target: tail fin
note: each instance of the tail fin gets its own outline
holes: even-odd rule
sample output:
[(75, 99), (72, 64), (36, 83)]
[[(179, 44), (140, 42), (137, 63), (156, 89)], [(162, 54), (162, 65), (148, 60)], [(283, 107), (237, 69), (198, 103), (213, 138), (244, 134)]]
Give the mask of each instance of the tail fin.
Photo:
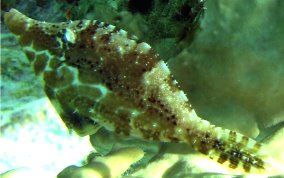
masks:
[[(229, 168), (236, 170), (236, 172), (243, 172), (248, 173), (261, 174), (265, 173), (269, 165), (266, 161), (265, 161), (267, 157), (265, 153), (262, 145), (254, 140), (234, 131), (217, 127), (210, 125), (210, 130), (194, 134), (195, 136), (193, 137), (191, 131), (190, 137), (191, 143), (195, 149), (221, 164), (227, 164)], [(196, 137), (193, 141), (192, 139), (192, 138)]]

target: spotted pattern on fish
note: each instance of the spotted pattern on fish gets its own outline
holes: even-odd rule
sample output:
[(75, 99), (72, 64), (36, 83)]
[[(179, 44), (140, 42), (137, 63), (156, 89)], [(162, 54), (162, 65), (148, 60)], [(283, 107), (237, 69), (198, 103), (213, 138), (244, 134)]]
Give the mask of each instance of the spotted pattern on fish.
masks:
[(193, 148), (222, 164), (226, 164), (233, 169), (239, 168), (246, 173), (262, 171), (266, 169), (265, 155), (260, 143), (238, 133), (212, 125), (207, 121), (198, 117), (184, 92), (180, 90), (177, 81), (173, 79), (169, 69), (164, 61), (160, 59), (158, 54), (154, 52), (150, 45), (144, 42), (139, 42), (136, 37), (129, 34), (125, 31), (109, 24), (95, 20), (83, 20), (58, 23), (50, 23), (37, 21), (27, 17), (16, 10), (12, 8), (5, 16), (5, 22), (12, 33), (14, 33), (32, 65), (35, 74), (43, 81), (45, 92), (68, 127), (73, 128), (79, 135), (86, 135), (94, 133), (98, 128), (102, 127), (122, 135), (165, 142), (184, 143), (190, 144)]

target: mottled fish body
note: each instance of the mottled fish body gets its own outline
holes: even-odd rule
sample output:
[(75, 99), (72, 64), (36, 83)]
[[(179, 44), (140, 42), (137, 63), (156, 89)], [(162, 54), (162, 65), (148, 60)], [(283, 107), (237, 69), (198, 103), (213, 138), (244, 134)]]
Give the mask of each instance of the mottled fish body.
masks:
[(198, 117), (192, 108), (185, 93), (179, 89), (177, 82), (173, 78), (167, 66), (146, 42), (138, 42), (136, 37), (130, 35), (125, 31), (112, 25), (94, 20), (84, 20), (59, 23), (50, 23), (37, 21), (27, 17), (16, 10), (12, 8), (5, 16), (5, 22), (12, 33), (14, 33), (32, 65), (35, 73), (44, 83), (45, 92), (68, 127), (73, 128), (79, 135), (86, 135), (94, 133), (98, 128), (102, 127), (122, 135), (165, 142), (184, 143), (190, 144), (195, 149), (222, 164), (226, 164), (233, 169), (239, 169), (245, 173), (265, 172), (267, 166), (263, 152), (262, 145), (251, 139), (238, 133), (212, 125), (207, 121)]

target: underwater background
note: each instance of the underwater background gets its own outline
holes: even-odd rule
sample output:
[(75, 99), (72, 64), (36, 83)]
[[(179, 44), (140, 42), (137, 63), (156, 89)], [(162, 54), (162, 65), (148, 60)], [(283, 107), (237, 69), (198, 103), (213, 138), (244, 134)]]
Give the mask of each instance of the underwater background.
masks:
[[(150, 44), (168, 64), (171, 71), (188, 97), (197, 114), (215, 125), (237, 131), (245, 135), (268, 144), (269, 152), (284, 168), (284, 156), (282, 149), (284, 145), (284, 34), (284, 0), (213, 0), (202, 1), (198, 0), (148, 0), (142, 1), (134, 0), (1, 0), (1, 115), (0, 156), (0, 174), (12, 169), (22, 168), (2, 176), (12, 177), (18, 173), (40, 175), (44, 177), (71, 177), (71, 174), (80, 174), (90, 177), (96, 173), (86, 171), (86, 167), (78, 167), (95, 158), (103, 162), (108, 158), (116, 158), (116, 161), (108, 163), (109, 169), (115, 169), (116, 174), (128, 177), (231, 177), (230, 172), (183, 144), (173, 144), (147, 143), (134, 140), (123, 141), (117, 136), (102, 130), (90, 138), (86, 137), (81, 138), (71, 131), (67, 129), (45, 95), (40, 82), (38, 82), (32, 71), (27, 59), (14, 37), (8, 30), (3, 21), (3, 13), (13, 7), (32, 18), (43, 21), (54, 22), (82, 19), (97, 19), (118, 26), (135, 35), (140, 39)], [(108, 154), (115, 147), (122, 148), (117, 152)], [(138, 149), (126, 149), (130, 146), (138, 146)], [(93, 153), (85, 159), (95, 149), (99, 154)], [(153, 154), (145, 154), (141, 152), (140, 148), (148, 153)], [(143, 155), (144, 159), (140, 160)]]

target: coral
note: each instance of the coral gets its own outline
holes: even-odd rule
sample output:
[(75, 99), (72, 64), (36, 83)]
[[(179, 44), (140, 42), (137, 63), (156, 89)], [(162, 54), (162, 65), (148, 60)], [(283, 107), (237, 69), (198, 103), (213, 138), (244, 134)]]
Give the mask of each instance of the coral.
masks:
[(42, 172), (35, 170), (27, 168), (16, 168), (18, 169), (14, 169), (6, 172), (2, 174), (0, 174), (0, 177), (3, 178), (24, 178), (22, 177), (37, 178), (40, 174), (42, 178), (48, 178), (48, 176), (47, 176)]
[(142, 158), (144, 154), (143, 150), (136, 148), (126, 148), (118, 150), (102, 157), (96, 157), (91, 160), (88, 164), (80, 168), (73, 166), (68, 167), (58, 174), (57, 178), (72, 178), (79, 177), (83, 178), (96, 177), (100, 178), (113, 177), (117, 177), (121, 175), (133, 164), (138, 161)]
[(94, 134), (90, 136), (90, 141), (92, 145), (95, 149), (98, 154), (102, 155), (106, 155), (110, 153), (110, 152), (114, 150), (118, 150), (131, 147), (136, 147), (142, 149), (145, 153), (142, 159), (132, 167), (134, 169), (145, 166), (157, 155), (161, 152), (162, 148), (162, 144), (158, 142), (143, 140), (119, 135), (102, 128), (97, 132)]
[[(105, 156), (97, 156), (90, 159), (88, 163), (81, 167), (74, 166), (70, 166), (61, 171), (57, 176), (59, 178), (73, 178), (77, 177), (86, 178), (92, 177), (101, 178), (107, 178), (105, 177), (114, 178), (120, 176), (128, 170), (130, 166), (140, 160), (144, 155), (144, 151), (138, 148), (121, 148), (123, 149), (116, 150)], [(39, 174), (42, 177), (50, 177), (45, 173), (35, 169), (23, 168), (19, 168), (17, 169), (11, 170), (7, 172), (0, 175), (3, 178), (13, 178), (28, 177), (33, 178), (38, 177)]]
[[(10, 169), (18, 169), (12, 172), (16, 172), (20, 168), (27, 168), (27, 172), (38, 172), (45, 177), (55, 177), (57, 173), (67, 166), (67, 165), (74, 164), (80, 165), (84, 158), (84, 156), (87, 156), (93, 149), (87, 138), (82, 138), (74, 133), (71, 134), (60, 119), (48, 99), (46, 97), (36, 100), (30, 97), (30, 100), (26, 100), (24, 105), (21, 101), (13, 101), (15, 108), (1, 111), (1, 126), (0, 143), (1, 147), (0, 152), (0, 167), (1, 173)], [(79, 154), (73, 154), (75, 153), (81, 153)]]
[(265, 149), (270, 150), (271, 154), (271, 157), (275, 160), (274, 163), (274, 167), (279, 168), (277, 169), (282, 171), (278, 172), (279, 175), (284, 175), (283, 167), (284, 163), (284, 157), (283, 152), (278, 148), (282, 148), (283, 147), (284, 137), (284, 127), (282, 127), (274, 133), (269, 137), (264, 140), (266, 147)]

